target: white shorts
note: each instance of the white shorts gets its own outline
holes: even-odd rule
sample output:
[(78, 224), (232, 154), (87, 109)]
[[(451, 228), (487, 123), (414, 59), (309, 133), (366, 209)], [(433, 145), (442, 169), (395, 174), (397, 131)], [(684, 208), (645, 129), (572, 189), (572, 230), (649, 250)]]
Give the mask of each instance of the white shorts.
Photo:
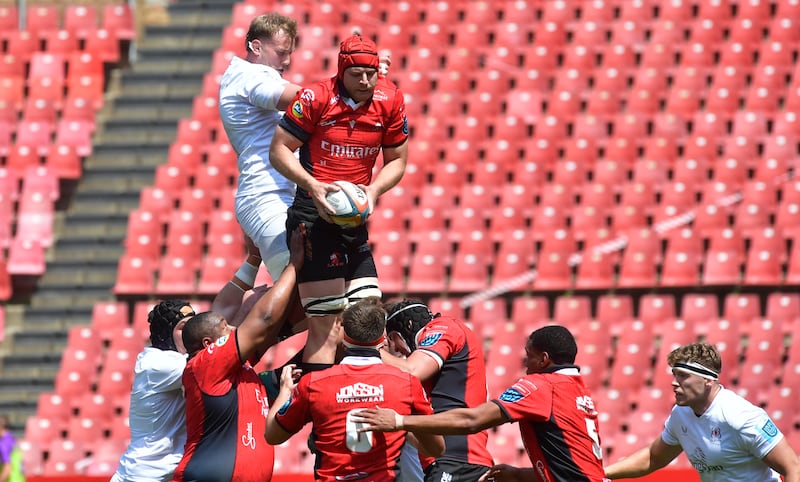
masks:
[(282, 191), (262, 196), (236, 197), (235, 206), (237, 219), (246, 235), (251, 238), (260, 251), (263, 263), (273, 280), (277, 278), (289, 262), (289, 252), (286, 234), (286, 213), (293, 200), (293, 192)]

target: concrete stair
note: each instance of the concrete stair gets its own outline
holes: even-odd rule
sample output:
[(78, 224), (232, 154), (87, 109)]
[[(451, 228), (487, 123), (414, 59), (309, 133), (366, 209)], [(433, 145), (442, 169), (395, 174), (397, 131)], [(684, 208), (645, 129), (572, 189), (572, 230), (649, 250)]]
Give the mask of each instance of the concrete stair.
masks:
[(93, 305), (98, 302), (112, 300), (118, 260), (124, 251), (123, 245), (129, 212), (138, 206), (141, 187), (152, 185), (155, 167), (166, 162), (169, 145), (174, 141), (178, 120), (192, 116), (192, 99), (200, 92), (204, 75), (210, 69), (213, 51), (218, 47), (223, 27), (229, 23), (233, 0), (179, 0), (168, 5), (166, 24), (146, 26), (143, 38), (135, 45), (136, 59), (126, 67), (112, 70), (103, 107), (97, 120), (93, 154), (85, 160), (83, 177), (74, 185), (64, 184), (55, 228), (56, 240), (48, 255), (47, 271), (35, 284), (30, 298), (22, 303), (8, 305), (6, 339), (0, 351), (0, 412), (8, 414), (14, 430), (19, 437), (23, 436), (25, 418), (35, 414), (37, 397), (41, 392), (52, 391), (70, 326), (89, 326)]

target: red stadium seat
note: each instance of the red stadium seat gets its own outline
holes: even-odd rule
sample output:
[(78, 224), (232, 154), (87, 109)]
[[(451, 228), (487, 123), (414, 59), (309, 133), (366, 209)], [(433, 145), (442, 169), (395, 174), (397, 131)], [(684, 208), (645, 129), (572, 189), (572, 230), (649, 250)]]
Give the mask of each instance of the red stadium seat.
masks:
[(472, 329), (481, 337), (494, 339), (503, 338), (506, 334), (503, 328), (508, 320), (507, 307), (505, 301), (501, 298), (476, 301), (469, 309), (469, 315), (467, 321), (472, 325)]
[(721, 318), (705, 326), (706, 331), (698, 334), (705, 337), (705, 341), (714, 345), (719, 351), (722, 360), (723, 372), (720, 374), (722, 383), (727, 384), (731, 383), (738, 378), (738, 370), (741, 365), (741, 355), (742, 341), (741, 324), (724, 318)]
[(58, 394), (50, 392), (39, 393), (36, 414), (38, 416), (47, 419), (55, 419), (66, 420), (72, 416), (72, 412), (71, 407), (65, 398)]
[(742, 254), (734, 251), (727, 251), (723, 250), (717, 251), (710, 249), (706, 253), (706, 258), (703, 267), (703, 283), (709, 285), (737, 285), (741, 280), (742, 274), (741, 270), (742, 258)]
[(45, 446), (53, 440), (62, 439), (66, 421), (58, 418), (51, 418), (35, 415), (27, 418), (25, 422), (25, 441), (42, 446)]
[(172, 256), (165, 256), (161, 258), (157, 264), (157, 270), (156, 292), (160, 295), (186, 295), (194, 292), (196, 285), (196, 272), (195, 265), (201, 260), (197, 258), (189, 259), (176, 254)]
[(667, 287), (673, 287), (684, 286), (689, 287), (696, 286), (699, 280), (700, 268), (700, 258), (695, 254), (680, 250), (668, 249), (663, 262), (659, 285)]
[[(508, 281), (524, 274), (528, 273), (535, 260), (535, 244), (527, 235), (527, 231), (521, 230), (503, 231), (504, 235), (500, 241), (500, 245), (498, 251), (495, 256), (494, 266), (492, 274), (492, 282), (495, 283)], [(526, 286), (530, 283), (525, 282), (522, 286)]]
[(70, 440), (58, 439), (54, 439), (49, 442), (47, 446), (48, 457), (45, 463), (43, 472), (43, 476), (60, 477), (78, 476), (81, 475), (82, 470), (78, 467), (78, 463), (85, 458), (86, 454), (82, 444)]
[(84, 42), (84, 50), (89, 51), (99, 56), (104, 62), (114, 64), (118, 63), (121, 58), (121, 54), (119, 38), (117, 32), (101, 28), (86, 31)]
[(22, 275), (39, 276), (44, 274), (46, 268), (44, 248), (43, 244), (38, 240), (15, 238), (9, 249), (8, 260), (7, 266), (9, 274), (14, 275)]
[(677, 312), (675, 302), (675, 298), (671, 295), (644, 294), (640, 299), (638, 309), (639, 317), (641, 320), (654, 326), (674, 320), (677, 316)]
[(517, 330), (517, 326), (511, 323), (502, 323), (495, 331), (494, 337), (487, 353), (487, 386), (490, 396), (498, 396), (504, 390), (515, 382), (523, 373), (522, 361), (524, 354), (518, 342), (521, 333)]
[(605, 290), (613, 288), (615, 284), (614, 261), (615, 257), (598, 252), (587, 252), (583, 254), (581, 263), (577, 266), (577, 275), (575, 281), (575, 288), (580, 289), (598, 289)]
[(94, 381), (94, 377), (77, 371), (66, 371), (62, 370), (56, 375), (55, 382), (55, 392), (60, 395), (68, 398), (81, 395), (91, 390), (91, 386)]
[(800, 317), (800, 295), (792, 292), (786, 293), (774, 292), (767, 295), (765, 310), (765, 314), (766, 318), (787, 327), (795, 323)]
[(5, 32), (8, 31), (15, 31), (19, 30), (19, 11), (16, 5), (5, 5), (0, 8), (0, 29)]
[(87, 32), (97, 28), (97, 12), (94, 6), (76, 5), (69, 5), (64, 10), (64, 29), (83, 39)]
[[(97, 372), (101, 362), (100, 352), (93, 352), (78, 348), (67, 347), (62, 354), (61, 367), (60, 371), (76, 372), (93, 380)], [(104, 339), (100, 338), (101, 342)]]
[[(754, 237), (752, 241), (754, 245), (747, 251), (745, 264), (744, 283), (748, 285), (778, 285), (782, 283), (782, 263), (786, 256), (786, 249), (782, 238), (778, 238), (774, 237), (774, 231), (768, 227), (765, 231), (771, 233), (772, 238), (766, 238), (761, 235)], [(777, 240), (779, 242), (765, 242), (771, 239)]]
[(67, 55), (80, 51), (80, 38), (74, 31), (63, 29), (62, 29), (51, 32), (45, 39), (45, 52), (54, 54)]
[(117, 38), (127, 40), (132, 40), (136, 34), (133, 15), (130, 5), (126, 4), (108, 4), (103, 7), (103, 14), (102, 27), (107, 30), (113, 32)]
[(706, 323), (719, 318), (719, 303), (716, 295), (708, 294), (690, 293), (684, 296), (681, 306), (681, 318), (685, 321), (693, 326), (699, 324)]
[(134, 256), (123, 255), (120, 259), (118, 266), (118, 273), (116, 282), (114, 286), (114, 292), (119, 295), (132, 294), (144, 294), (151, 293), (154, 288), (154, 279), (155, 267), (152, 260)]
[(26, 22), (25, 26), (27, 30), (38, 36), (43, 38), (47, 35), (59, 29), (59, 23), (60, 16), (58, 7), (53, 5), (34, 5), (27, 8)]
[(107, 397), (113, 398), (118, 395), (123, 395), (130, 392), (132, 384), (132, 371), (108, 370), (104, 368), (98, 377), (97, 386), (97, 392)]
[(569, 327), (585, 323), (592, 319), (591, 306), (591, 300), (588, 296), (580, 295), (574, 295), (570, 296), (564, 295), (556, 298), (553, 310), (553, 315), (552, 320), (557, 323), (562, 324)]
[(89, 417), (71, 417), (67, 424), (67, 439), (73, 442), (84, 444), (93, 442), (104, 437), (104, 427), (99, 421)]
[(725, 298), (723, 308), (723, 317), (731, 322), (739, 326), (746, 326), (753, 320), (761, 316), (761, 308), (759, 298), (756, 294), (734, 293), (729, 293)]
[(451, 269), (450, 282), (448, 286), (448, 291), (466, 291), (468, 292), (477, 291), (487, 287), (489, 276), (489, 260), (485, 253), (463, 252), (459, 251), (455, 255)]
[(93, 331), (103, 339), (110, 339), (113, 332), (118, 328), (130, 325), (130, 318), (127, 303), (116, 301), (114, 302), (98, 302), (94, 304), (92, 312), (91, 325)]

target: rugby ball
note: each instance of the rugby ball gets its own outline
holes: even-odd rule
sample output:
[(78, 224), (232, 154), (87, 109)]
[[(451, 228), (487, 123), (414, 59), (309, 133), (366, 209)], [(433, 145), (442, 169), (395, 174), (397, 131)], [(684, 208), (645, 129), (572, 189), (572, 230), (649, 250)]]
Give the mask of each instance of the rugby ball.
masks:
[(369, 201), (365, 192), (360, 188), (354, 184), (347, 181), (340, 180), (332, 183), (340, 188), (340, 191), (330, 192), (326, 195), (326, 200), (334, 208), (334, 213), (330, 215), (333, 222), (339, 226), (351, 228), (363, 225), (369, 215)]

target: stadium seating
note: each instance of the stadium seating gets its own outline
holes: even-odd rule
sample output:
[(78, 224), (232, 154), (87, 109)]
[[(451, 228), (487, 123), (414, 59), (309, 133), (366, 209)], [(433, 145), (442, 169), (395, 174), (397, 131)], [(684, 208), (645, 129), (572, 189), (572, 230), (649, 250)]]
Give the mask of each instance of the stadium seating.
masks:
[[(356, 20), (385, 47), (391, 48), (398, 67), (389, 74), (405, 91), (413, 131), (405, 180), (381, 198), (369, 226), (382, 288), (387, 296), (419, 295), (448, 301), (442, 311), (459, 312), (457, 297), (517, 278), (501, 299), (510, 312), (501, 316), (482, 303), (463, 312), (485, 337), (516, 333), (512, 345), (537, 326), (555, 321), (576, 329), (582, 348), (580, 361), (605, 416), (622, 420), (606, 439), (615, 456), (628, 453), (652, 435), (652, 414), (640, 406), (664, 401), (641, 388), (667, 390), (672, 379), (663, 359), (675, 345), (701, 339), (715, 342), (723, 354), (725, 385), (754, 377), (734, 370), (738, 362), (758, 356), (748, 341), (774, 346), (758, 336), (793, 336), (799, 314), (791, 289), (800, 279), (797, 224), (800, 214), (800, 185), (784, 177), (798, 159), (797, 27), (800, 10), (795, 1), (647, 1), (599, 2), (378, 2), (360, 11)], [(243, 253), (238, 229), (213, 213), (233, 189), (235, 155), (219, 136), (215, 98), (221, 70), (241, 47), (243, 30), (261, 3), (238, 4), (190, 117), (182, 121), (165, 165), (157, 169), (155, 184), (142, 191), (140, 209), (131, 215), (115, 293), (145, 297), (196, 292), (211, 297)], [(79, 158), (87, 153), (87, 137), (68, 138), (64, 120), (91, 121), (98, 106), (97, 59), (115, 59), (114, 38), (132, 38), (134, 31), (130, 8), (117, 5), (65, 11), (63, 25), (37, 14), (32, 18), (34, 35), (6, 35), (0, 75), (24, 81), (3, 80), (0, 119), (8, 115), (6, 135), (0, 126), (0, 150), (5, 167), (23, 177), (21, 166), (44, 163), (65, 178), (80, 178)], [(302, 16), (305, 24), (292, 75), (315, 79), (344, 23), (345, 4), (279, 4), (283, 12)], [(782, 379), (758, 378), (762, 385), (736, 388), (781, 401), (779, 386), (795, 379), (797, 356), (789, 352), (786, 361), (768, 361)], [(40, 246), (21, 247), (8, 222), (10, 254), (34, 252), (34, 268), (8, 256), (11, 274), (41, 270)], [(493, 371), (519, 367), (520, 355), (515, 348), (500, 355), (492, 342), (488, 353)], [(83, 53), (91, 52), (95, 60), (81, 64), (68, 50), (74, 37), (86, 38)], [(309, 460), (286, 446), (286, 466), (305, 467)], [(191, 233), (179, 232), (179, 211), (195, 212)], [(519, 455), (519, 446), (497, 442), (496, 449), (511, 460)], [(12, 7), (1, 7), (0, 25), (12, 26)], [(67, 35), (58, 46), (38, 32)], [(607, 393), (624, 389), (622, 404)], [(758, 330), (766, 319), (775, 323), (769, 330)], [(478, 228), (487, 235), (477, 240), (471, 235)], [(89, 98), (91, 107), (69, 100)], [(131, 321), (145, 331), (141, 315)]]

